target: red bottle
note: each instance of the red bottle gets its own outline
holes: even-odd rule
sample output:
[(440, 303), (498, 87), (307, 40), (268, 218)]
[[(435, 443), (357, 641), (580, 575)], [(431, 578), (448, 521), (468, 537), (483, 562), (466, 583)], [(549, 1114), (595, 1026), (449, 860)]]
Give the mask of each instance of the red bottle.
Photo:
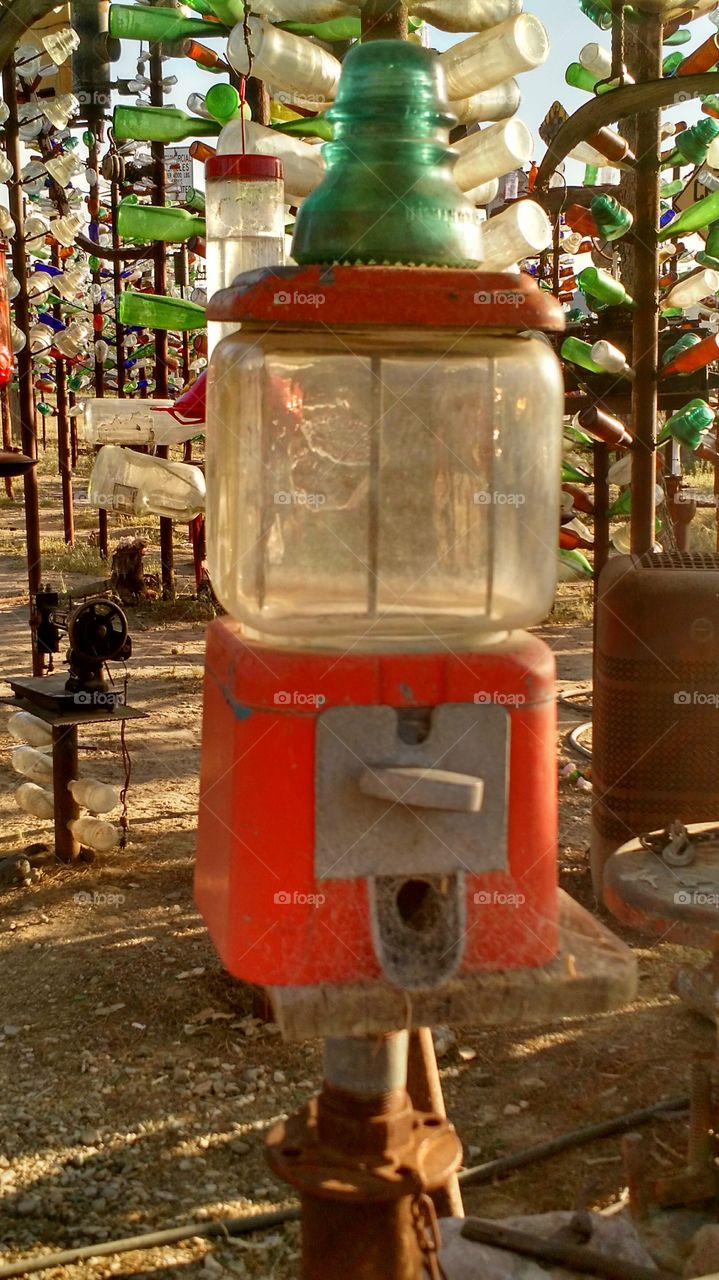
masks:
[(719, 360), (719, 334), (714, 334), (695, 345), (684, 350), (662, 369), (660, 374), (662, 378), (676, 374), (686, 374), (698, 371), (715, 361)]
[(583, 235), (595, 237), (599, 234), (597, 225), (589, 209), (576, 203), (568, 207), (564, 212), (565, 223), (573, 230), (578, 232)]
[(5, 385), (11, 380), (13, 369), (13, 350), (12, 352), (10, 305), (7, 292), (7, 271), (5, 251), (3, 247), (0, 251), (0, 385)]

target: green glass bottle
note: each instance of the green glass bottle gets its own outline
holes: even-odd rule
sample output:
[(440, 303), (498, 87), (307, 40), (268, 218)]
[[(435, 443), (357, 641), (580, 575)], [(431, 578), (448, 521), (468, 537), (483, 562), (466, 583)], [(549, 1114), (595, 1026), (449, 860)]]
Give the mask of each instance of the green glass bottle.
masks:
[(591, 449), (595, 443), (591, 436), (573, 423), (564, 426), (563, 434), (566, 441), (572, 449), (578, 447)]
[(118, 206), (116, 223), (118, 232), (123, 239), (144, 243), (156, 241), (168, 243), (181, 243), (193, 235), (205, 235), (205, 220), (194, 215), (188, 210), (175, 206), (159, 207), (141, 204), (126, 199), (121, 201)]
[(582, 485), (590, 485), (594, 483), (594, 477), (590, 473), (578, 468), (566, 460), (562, 462), (561, 471), (561, 477), (562, 483), (572, 483)]
[(443, 100), (441, 72), (437, 55), (411, 42), (383, 40), (354, 45), (344, 60), (336, 101), (326, 115), (335, 129), (335, 139), (323, 148), (328, 172), (319, 186), (303, 201), (296, 220), (292, 254), (299, 263), (335, 261), (375, 263), (476, 266), (481, 262), (481, 226), (477, 209), (458, 189), (453, 177), (454, 156), (447, 141), (452, 119)]
[(585, 173), (583, 183), (584, 186), (594, 186), (598, 184), (599, 171), (598, 166), (588, 165), (585, 168)]
[(304, 137), (317, 137), (327, 142), (332, 141), (334, 137), (334, 130), (327, 113), (321, 113), (313, 117), (307, 117), (286, 121), (275, 121), (272, 126), (276, 131), (293, 136)]
[(707, 239), (705, 249), (696, 255), (696, 261), (702, 265), (719, 271), (719, 221), (710, 225)]
[(634, 300), (628, 293), (621, 282), (613, 277), (607, 270), (591, 267), (587, 267), (577, 275), (577, 283), (580, 290), (586, 295), (608, 306), (624, 306), (635, 310), (637, 305)]
[(684, 28), (680, 28), (668, 36), (664, 37), (663, 42), (665, 46), (671, 47), (684, 45), (692, 40), (692, 33), (688, 30)]
[(701, 340), (697, 335), (691, 333), (685, 334), (663, 353), (661, 360), (662, 365), (665, 366), (669, 364), (683, 352), (699, 344)]
[(591, 356), (592, 344), (575, 337), (568, 337), (563, 342), (560, 353), (563, 359), (575, 364), (589, 372), (601, 375), (606, 375), (603, 367), (594, 361)]
[(692, 449), (696, 449), (701, 442), (703, 433), (713, 425), (716, 415), (705, 400), (698, 398), (692, 400), (668, 419), (659, 437), (659, 443), (666, 442), (669, 438), (673, 438)]
[(214, 85), (208, 90), (205, 96), (205, 106), (210, 115), (223, 126), (242, 113), (242, 100), (238, 91), (233, 85), (223, 83)]
[(117, 312), (118, 320), (121, 324), (139, 326), (155, 329), (182, 332), (203, 328), (206, 322), (204, 307), (182, 299), (148, 294), (128, 290), (120, 293), (117, 303)]
[(595, 0), (579, 0), (579, 5), (580, 9), (596, 26), (605, 31), (610, 29), (612, 25), (612, 20), (611, 9), (607, 10), (603, 5)]
[(203, 215), (204, 215), (206, 207), (206, 200), (203, 192), (194, 188), (190, 188), (185, 192), (184, 204), (191, 209)]
[(607, 512), (608, 518), (631, 515), (632, 505), (632, 497), (630, 488), (626, 488), (614, 502), (612, 503)]
[(703, 112), (708, 115), (715, 118), (719, 118), (719, 96), (715, 95), (708, 95), (701, 98)]
[(663, 77), (668, 78), (675, 76), (684, 60), (684, 55), (679, 52), (673, 52), (666, 57), (663, 61), (662, 68)]
[(202, 136), (217, 136), (221, 131), (221, 125), (215, 120), (209, 120), (189, 115), (178, 108), (170, 107), (130, 106), (117, 106), (113, 114), (113, 133), (116, 140), (153, 141), (171, 143)]
[(205, 39), (227, 37), (230, 29), (217, 22), (207, 22), (202, 19), (187, 18), (180, 9), (161, 7), (150, 7), (144, 4), (111, 4), (109, 12), (109, 34), (115, 38), (159, 42), (172, 42), (187, 38)]
[(658, 237), (659, 241), (701, 229), (708, 226), (719, 219), (719, 190), (698, 201), (690, 208), (686, 210), (664, 228), (659, 231)]
[(594, 93), (599, 77), (578, 62), (571, 62), (567, 68), (565, 74), (565, 80), (567, 84), (573, 87), (584, 91), (588, 93)]
[(625, 235), (631, 228), (633, 224), (633, 215), (613, 197), (607, 194), (603, 193), (595, 196), (591, 203), (590, 210), (598, 229), (600, 238), (606, 241), (614, 241)]
[(668, 200), (680, 193), (684, 190), (685, 183), (681, 179), (677, 179), (671, 182), (663, 184), (660, 189), (660, 194), (663, 200)]
[(709, 148), (714, 140), (719, 136), (719, 122), (713, 119), (705, 119), (684, 130), (674, 138), (675, 147), (668, 157), (661, 159), (662, 168), (692, 164), (697, 166), (705, 161)]

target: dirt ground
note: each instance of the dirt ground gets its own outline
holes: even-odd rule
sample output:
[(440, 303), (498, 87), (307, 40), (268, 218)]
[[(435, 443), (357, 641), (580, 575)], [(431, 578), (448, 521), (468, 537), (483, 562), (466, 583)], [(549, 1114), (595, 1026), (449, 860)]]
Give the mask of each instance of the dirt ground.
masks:
[[(196, 819), (204, 622), (183, 605), (131, 610), (130, 702), (149, 714), (127, 733), (132, 756), (131, 823), (129, 847), (79, 869), (52, 868), (31, 885), (0, 892), (0, 1247), (4, 1261), (213, 1217), (246, 1215), (291, 1203), (289, 1191), (274, 1180), (263, 1160), (263, 1135), (271, 1121), (294, 1110), (319, 1086), (319, 1044), (284, 1044), (273, 1027), (253, 1018), (251, 993), (224, 975), (193, 904), (191, 886)], [(484, 1161), (592, 1122), (687, 1091), (691, 1054), (711, 1047), (713, 1030), (681, 1007), (669, 985), (678, 961), (701, 956), (624, 933), (640, 960), (640, 995), (634, 1005), (614, 1013), (507, 1032), (443, 1030), (440, 1061), (448, 1110), (460, 1131), (468, 1164)], [(42, 1273), (49, 1278), (124, 1276), (296, 1278), (299, 1274), (297, 1225), (292, 1224), (250, 1237), (213, 1243), (196, 1237), (182, 1245), (108, 1257)], [(487, 1216), (610, 1203), (624, 1186), (617, 1138), (573, 1151), (466, 1194), (466, 1210)], [(28, 673), (29, 640), (23, 586), (21, 507), (0, 502), (0, 676)], [(559, 861), (563, 885), (585, 905), (596, 911), (588, 872), (589, 795), (562, 780)], [(10, 740), (3, 715), (0, 739), (0, 854), (50, 836), (50, 826), (21, 814), (12, 795), (18, 780), (9, 763)], [(562, 689), (590, 680), (591, 634), (585, 607), (582, 621), (552, 621), (540, 631), (557, 655)], [(81, 739), (83, 772), (120, 785), (122, 778), (117, 726), (95, 726)], [(662, 1119), (649, 1129), (657, 1168), (668, 1171), (684, 1154), (685, 1124)], [(57, 485), (43, 474), (43, 522), (51, 540), (58, 536)], [(583, 717), (560, 703), (558, 767), (571, 758), (564, 736)], [(80, 543), (86, 547), (95, 518), (78, 501)], [(186, 546), (179, 546), (180, 570), (188, 572)], [(83, 580), (65, 571), (66, 583)]]

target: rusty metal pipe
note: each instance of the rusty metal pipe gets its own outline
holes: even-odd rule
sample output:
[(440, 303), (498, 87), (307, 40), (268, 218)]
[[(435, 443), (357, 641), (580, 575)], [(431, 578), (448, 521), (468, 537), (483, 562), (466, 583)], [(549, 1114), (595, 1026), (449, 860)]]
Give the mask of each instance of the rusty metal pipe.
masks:
[[(632, 456), (631, 548), (633, 553), (640, 555), (650, 550), (655, 540), (655, 446), (657, 431), (657, 371), (659, 328), (658, 271), (658, 226), (660, 202), (660, 175), (659, 162), (661, 113), (658, 107), (639, 112), (637, 126), (637, 163), (639, 171), (636, 192), (633, 295), (637, 304), (633, 329), (633, 364), (635, 375), (632, 392), (632, 417), (635, 446)], [(662, 71), (662, 48), (663, 24), (659, 15), (645, 14), (641, 18), (635, 73), (638, 84), (660, 78)]]
[[(418, 1111), (431, 1112), (446, 1117), (446, 1112), (431, 1027), (415, 1028), (410, 1035), (407, 1080), (408, 1091), (413, 1105)], [(457, 1175), (453, 1175), (447, 1184), (436, 1191), (432, 1197), (439, 1217), (464, 1217), (464, 1209), (461, 1192)]]
[[(14, 303), (16, 324), (27, 338), (25, 347), (17, 354), (19, 412), (22, 450), (25, 455), (37, 459), (37, 442), (35, 421), (32, 358), (29, 340), (30, 323), (27, 290), (27, 262), (24, 240), (24, 216), (22, 190), (19, 177), (21, 166), (18, 126), (16, 86), (14, 65), (11, 58), (2, 71), (3, 98), (8, 109), (8, 117), (5, 127), (5, 146), (7, 157), (13, 167), (13, 178), (8, 186), (9, 206), (16, 230), (11, 240), (12, 267), (20, 288)], [(38, 483), (36, 469), (31, 466), (23, 476), (27, 555), (27, 570), (31, 612), (30, 623), (32, 627), (32, 601), (40, 587), (41, 573), (41, 555)], [(33, 644), (32, 663), (33, 676), (42, 676), (44, 668), (43, 658)]]
[[(160, 518), (161, 577), (163, 598), (173, 600), (175, 592), (173, 528), (172, 521), (165, 517)], [(155, 330), (155, 397), (159, 399), (168, 398), (168, 336), (166, 330)], [(166, 203), (165, 158), (164, 143), (152, 142), (151, 147), (153, 162), (153, 204), (162, 207)], [(160, 44), (151, 44), (149, 69), (151, 105), (161, 107), (164, 103), (162, 80), (163, 75)], [(167, 289), (166, 245), (158, 240), (154, 253), (154, 280), (155, 292), (159, 295), (166, 295)], [(158, 458), (168, 458), (169, 449), (164, 445), (156, 450)]]
[(68, 788), (68, 783), (78, 778), (78, 731), (76, 725), (57, 725), (52, 727), (52, 742), (55, 848), (55, 854), (59, 861), (66, 863), (74, 862), (80, 854), (80, 846), (66, 824), (79, 816), (79, 808)]

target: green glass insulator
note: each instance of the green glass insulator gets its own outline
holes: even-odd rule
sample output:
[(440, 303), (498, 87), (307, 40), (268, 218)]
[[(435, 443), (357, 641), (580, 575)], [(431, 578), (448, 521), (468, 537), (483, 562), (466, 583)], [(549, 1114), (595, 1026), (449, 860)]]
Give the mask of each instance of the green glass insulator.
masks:
[(633, 215), (613, 197), (607, 194), (599, 194), (592, 200), (590, 208), (598, 228), (600, 238), (610, 242), (620, 238), (630, 230), (633, 224)]
[(447, 112), (438, 55), (415, 44), (391, 39), (355, 45), (345, 58), (336, 101), (327, 113), (336, 137), (323, 148), (328, 172), (319, 187), (305, 199), (297, 216), (292, 255), (300, 263), (331, 261), (466, 266), (478, 266), (481, 261), (481, 225), (477, 208), (459, 190), (453, 178), (454, 157), (447, 141), (453, 119)]

